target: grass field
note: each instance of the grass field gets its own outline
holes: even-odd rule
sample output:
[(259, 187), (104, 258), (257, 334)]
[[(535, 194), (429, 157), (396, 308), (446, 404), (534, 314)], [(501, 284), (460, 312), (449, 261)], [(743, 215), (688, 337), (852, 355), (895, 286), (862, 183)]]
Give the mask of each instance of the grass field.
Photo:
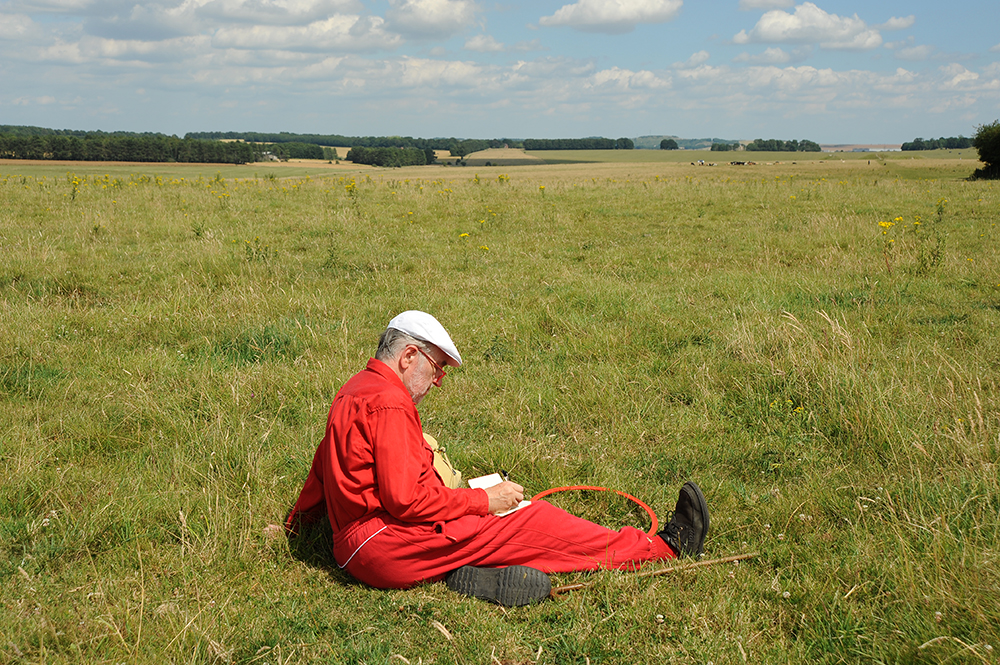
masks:
[(630, 163), (641, 162), (664, 163), (687, 163), (699, 161), (727, 164), (733, 161), (752, 161), (762, 163), (838, 162), (842, 161), (855, 162), (869, 161), (876, 162), (891, 162), (921, 160), (946, 161), (972, 160), (975, 165), (978, 161), (977, 152), (973, 149), (945, 151), (825, 152), (749, 152), (745, 151), (715, 152), (708, 150), (627, 150), (605, 151), (598, 150), (530, 151), (525, 154), (539, 158), (550, 164), (565, 163)]
[[(490, 168), (325, 169), (321, 166), (0, 165), (0, 596), (0, 662), (425, 663), (682, 663), (997, 662), (1000, 618), (1000, 421), (1000, 260), (996, 251), (1000, 190), (991, 182), (964, 182), (976, 160), (927, 154), (916, 160), (885, 154), (809, 160), (763, 159), (753, 167), (631, 162)], [(707, 558), (759, 551), (755, 560), (651, 578), (612, 572), (556, 576), (559, 584), (587, 581), (591, 586), (537, 606), (510, 610), (454, 596), (440, 583), (397, 592), (367, 589), (340, 573), (326, 550), (328, 535), (291, 546), (267, 527), (281, 521), (299, 492), (337, 388), (364, 364), (388, 318), (409, 307), (433, 312), (448, 328), (467, 362), (421, 404), (422, 419), (468, 476), (505, 469), (530, 492), (580, 482), (625, 490), (652, 505), (664, 522), (684, 479), (699, 481), (713, 511)], [(552, 501), (607, 526), (646, 525), (645, 512), (612, 496), (563, 494)]]

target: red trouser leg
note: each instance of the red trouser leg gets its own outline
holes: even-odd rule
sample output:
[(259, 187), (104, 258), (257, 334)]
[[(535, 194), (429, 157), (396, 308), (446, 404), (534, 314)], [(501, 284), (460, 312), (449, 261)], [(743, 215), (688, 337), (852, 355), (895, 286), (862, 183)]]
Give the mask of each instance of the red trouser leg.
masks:
[(517, 564), (530, 566), (550, 573), (599, 569), (636, 569), (645, 561), (675, 558), (671, 549), (658, 537), (650, 537), (640, 530), (630, 527), (615, 531), (576, 517), (544, 501), (536, 501), (530, 506), (505, 517), (485, 516), (468, 516), (444, 523), (430, 524), (413, 524), (396, 521), (386, 515), (383, 520), (385, 526), (356, 550), (350, 547), (353, 554), (344, 568), (360, 581), (379, 588), (405, 588), (424, 581), (438, 581), (449, 572), (465, 565), (500, 567)]

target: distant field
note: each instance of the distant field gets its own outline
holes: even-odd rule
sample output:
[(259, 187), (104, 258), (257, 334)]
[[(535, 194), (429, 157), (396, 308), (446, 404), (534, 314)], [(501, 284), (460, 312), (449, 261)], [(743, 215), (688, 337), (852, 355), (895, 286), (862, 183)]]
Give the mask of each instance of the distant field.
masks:
[[(961, 179), (969, 176), (979, 164), (978, 160), (944, 159), (918, 155), (912, 158), (880, 159), (875, 154), (862, 158), (851, 155), (828, 154), (823, 158), (801, 160), (784, 158), (789, 153), (756, 153), (753, 160), (747, 159), (752, 153), (729, 153), (729, 159), (719, 160), (717, 156), (724, 153), (712, 153), (705, 151), (686, 152), (687, 159), (679, 161), (608, 161), (588, 162), (556, 161), (533, 166), (451, 166), (407, 167), (400, 169), (375, 169), (366, 173), (377, 179), (420, 178), (435, 177), (450, 182), (473, 178), (494, 178), (502, 174), (529, 178), (550, 184), (561, 181), (570, 182), (582, 179), (609, 179), (626, 181), (651, 177), (722, 177), (740, 180), (781, 177), (824, 178), (866, 177), (915, 180), (940, 178)], [(652, 151), (606, 151), (592, 153), (593, 157), (643, 152), (657, 154)], [(731, 161), (755, 161), (753, 165), (730, 165)]]
[(725, 163), (733, 161), (779, 162), (838, 161), (849, 161), (921, 159), (979, 159), (974, 148), (962, 151), (862, 152), (751, 152), (744, 151), (716, 152), (709, 150), (659, 150), (531, 151), (527, 153), (550, 164), (583, 162), (598, 163), (659, 162), (676, 163), (699, 161)]
[[(780, 168), (803, 174), (838, 171), (839, 166), (882, 165), (897, 177), (965, 177), (979, 166), (976, 150), (853, 153), (791, 153), (636, 150), (578, 151), (530, 151), (496, 149), (467, 155), (464, 166), (453, 166), (457, 158), (449, 157), (447, 151), (437, 151), (439, 163), (424, 167), (404, 167), (400, 169), (382, 169), (344, 161), (332, 164), (325, 160), (291, 160), (287, 162), (261, 162), (244, 165), (119, 162), (93, 162), (0, 160), (0, 173), (55, 178), (64, 177), (69, 173), (91, 176), (110, 174), (119, 177), (135, 174), (156, 174), (165, 178), (208, 179), (216, 177), (231, 179), (341, 175), (365, 173), (387, 175), (405, 173), (419, 177), (432, 177), (435, 172), (441, 177), (453, 177), (469, 168), (513, 169), (547, 167), (550, 174), (554, 167), (580, 165), (595, 172), (627, 174), (637, 165), (662, 165), (666, 167), (691, 167), (691, 163), (701, 161), (715, 166), (696, 165), (692, 168), (725, 168), (733, 161), (753, 161), (760, 167)], [(348, 149), (338, 147), (338, 153), (345, 156)], [(755, 167), (735, 167), (744, 170)]]
[(0, 160), (0, 173), (15, 175), (63, 177), (70, 173), (79, 175), (98, 176), (109, 174), (121, 177), (130, 174), (154, 174), (166, 178), (189, 179), (222, 177), (226, 179), (265, 178), (272, 174), (278, 177), (298, 177), (312, 175), (329, 174), (331, 170), (366, 170), (370, 168), (342, 162), (339, 166), (323, 160), (294, 160), (287, 162), (260, 162), (244, 165), (128, 162), (98, 162), (34, 160)]
[(529, 154), (522, 150), (498, 148), (499, 149), (490, 149), (469, 154), (463, 160), (467, 166), (484, 166), (488, 163), (495, 166), (521, 166), (540, 165), (546, 162), (534, 154)]
[(729, 152), (718, 152), (707, 150), (568, 150), (555, 151), (531, 151), (527, 153), (550, 164), (583, 162), (594, 163), (687, 163), (700, 161), (722, 163), (728, 163), (732, 161), (749, 161), (771, 162), (814, 161), (832, 158), (830, 153), (776, 153), (733, 151)]

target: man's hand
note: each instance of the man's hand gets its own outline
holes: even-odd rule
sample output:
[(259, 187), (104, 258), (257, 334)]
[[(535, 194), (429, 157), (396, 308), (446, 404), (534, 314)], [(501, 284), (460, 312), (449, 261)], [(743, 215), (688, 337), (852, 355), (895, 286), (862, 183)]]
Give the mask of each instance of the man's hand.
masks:
[(498, 514), (515, 508), (524, 497), (524, 487), (514, 482), (506, 481), (485, 489), (489, 499), (489, 510), (491, 514)]

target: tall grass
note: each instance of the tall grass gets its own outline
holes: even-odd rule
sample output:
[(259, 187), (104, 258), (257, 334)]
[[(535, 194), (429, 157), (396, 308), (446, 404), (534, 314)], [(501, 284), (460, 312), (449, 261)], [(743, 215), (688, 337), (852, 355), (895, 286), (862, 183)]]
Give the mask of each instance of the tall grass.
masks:
[[(0, 475), (0, 662), (683, 662), (994, 662), (1000, 622), (998, 453), (998, 192), (992, 184), (953, 179), (954, 164), (831, 163), (709, 169), (669, 163), (485, 169), (414, 169), (349, 176), (247, 179), (142, 175), (0, 175)], [(424, 423), (468, 475), (506, 469), (531, 492), (570, 483), (604, 484), (642, 497), (666, 520), (681, 482), (692, 477), (705, 489), (714, 516), (707, 556), (760, 551), (754, 561), (642, 580), (620, 573), (562, 575), (559, 583), (587, 579), (590, 588), (535, 607), (507, 610), (456, 597), (439, 584), (388, 592), (360, 587), (336, 569), (320, 537), (292, 548), (266, 528), (282, 520), (301, 487), (336, 389), (367, 360), (388, 318), (409, 307), (431, 311), (446, 325), (468, 362), (420, 406)], [(552, 501), (609, 526), (647, 526), (645, 514), (611, 497), (564, 494)]]

